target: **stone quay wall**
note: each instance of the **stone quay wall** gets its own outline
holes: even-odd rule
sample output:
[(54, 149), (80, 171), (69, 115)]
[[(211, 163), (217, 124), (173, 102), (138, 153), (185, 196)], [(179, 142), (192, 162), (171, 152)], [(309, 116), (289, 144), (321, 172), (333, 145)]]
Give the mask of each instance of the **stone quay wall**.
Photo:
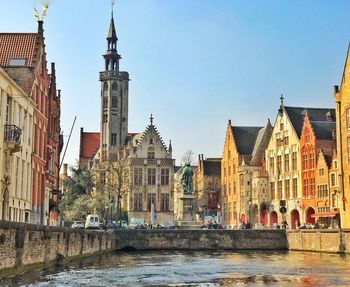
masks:
[(332, 230), (306, 230), (291, 230), (287, 231), (287, 235), (288, 247), (289, 250), (304, 251), (327, 252), (332, 253), (345, 253), (350, 254), (350, 229)]
[(58, 227), (52, 227), (19, 223), (0, 221), (0, 270), (7, 270), (5, 269), (15, 270), (28, 265), (47, 265), (52, 263), (65, 261), (67, 259), (87, 256), (96, 253), (101, 253), (115, 250), (115, 233), (111, 232), (100, 232)]
[(121, 230), (116, 232), (116, 249), (121, 250), (193, 250), (197, 249), (210, 250), (220, 249), (235, 250), (287, 250), (287, 243), (286, 232), (283, 230), (183, 230)]

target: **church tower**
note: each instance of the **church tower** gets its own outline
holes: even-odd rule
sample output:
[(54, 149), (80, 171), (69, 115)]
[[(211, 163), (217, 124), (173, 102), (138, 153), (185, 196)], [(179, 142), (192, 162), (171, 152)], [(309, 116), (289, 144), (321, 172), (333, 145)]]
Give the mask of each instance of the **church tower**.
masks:
[(101, 90), (101, 117), (100, 121), (101, 125), (100, 141), (101, 161), (104, 161), (115, 158), (120, 148), (124, 147), (128, 133), (128, 88), (129, 76), (128, 72), (123, 71), (119, 71), (119, 61), (122, 57), (118, 54), (117, 47), (117, 42), (118, 40), (114, 23), (113, 12), (112, 13), (111, 20), (107, 37), (107, 52), (103, 55), (105, 62), (105, 71), (100, 72)]

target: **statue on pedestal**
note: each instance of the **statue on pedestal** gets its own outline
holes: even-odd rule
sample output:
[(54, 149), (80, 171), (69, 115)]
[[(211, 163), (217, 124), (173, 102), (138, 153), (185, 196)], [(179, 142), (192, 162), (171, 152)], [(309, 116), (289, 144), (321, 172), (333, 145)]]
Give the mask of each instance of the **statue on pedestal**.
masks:
[(181, 182), (183, 189), (184, 194), (192, 195), (193, 189), (193, 185), (192, 181), (193, 171), (192, 167), (190, 163), (186, 163), (182, 173)]

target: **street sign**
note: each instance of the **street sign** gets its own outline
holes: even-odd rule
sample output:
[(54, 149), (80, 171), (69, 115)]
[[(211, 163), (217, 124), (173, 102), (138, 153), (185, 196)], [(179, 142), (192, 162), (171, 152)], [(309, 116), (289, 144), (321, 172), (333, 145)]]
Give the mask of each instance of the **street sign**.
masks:
[(279, 211), (283, 214), (285, 214), (287, 212), (287, 208), (285, 206), (281, 206), (283, 207), (280, 207)]

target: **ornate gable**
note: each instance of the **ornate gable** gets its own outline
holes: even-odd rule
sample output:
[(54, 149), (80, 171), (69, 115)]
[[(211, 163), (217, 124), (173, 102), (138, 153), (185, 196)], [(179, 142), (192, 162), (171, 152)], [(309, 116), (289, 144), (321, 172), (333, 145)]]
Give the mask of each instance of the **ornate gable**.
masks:
[(156, 127), (153, 123), (153, 118), (151, 115), (151, 122), (146, 128), (144, 132), (134, 137), (133, 143), (135, 150), (134, 154), (136, 158), (150, 158), (149, 152), (154, 151), (154, 159), (161, 158), (172, 158), (169, 150), (166, 146), (161, 136)]

